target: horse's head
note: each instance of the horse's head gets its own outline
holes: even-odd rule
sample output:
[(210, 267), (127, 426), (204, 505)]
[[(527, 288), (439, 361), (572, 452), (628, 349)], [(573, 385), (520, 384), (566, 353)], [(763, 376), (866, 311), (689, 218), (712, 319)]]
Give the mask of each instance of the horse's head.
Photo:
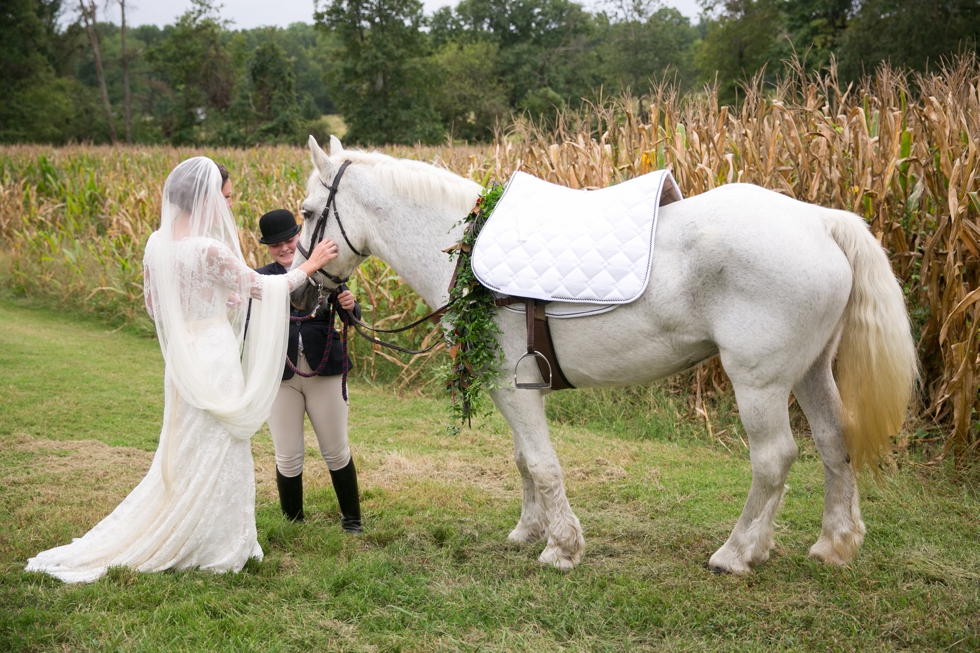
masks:
[[(343, 147), (336, 137), (331, 136), (331, 152), (330, 157), (321, 149), (314, 137), (310, 135), (308, 143), (314, 168), (307, 185), (307, 196), (302, 204), (303, 226), (298, 249), (293, 264), (294, 268), (302, 264), (307, 258), (303, 252), (309, 252), (323, 239), (333, 240), (338, 246), (338, 256), (321, 270), (311, 275), (312, 284), (305, 284), (293, 292), (291, 298), (293, 305), (300, 310), (311, 309), (322, 288), (327, 293), (343, 283), (370, 254), (366, 236), (358, 218), (361, 212), (360, 206), (351, 190), (351, 180), (348, 172), (338, 181), (337, 176), (343, 164)], [(331, 200), (331, 186), (335, 189)]]

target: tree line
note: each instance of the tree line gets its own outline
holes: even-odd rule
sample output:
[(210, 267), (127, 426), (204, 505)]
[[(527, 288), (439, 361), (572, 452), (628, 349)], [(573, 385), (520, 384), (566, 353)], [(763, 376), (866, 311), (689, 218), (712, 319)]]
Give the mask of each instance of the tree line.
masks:
[[(6, 0), (0, 14), (0, 142), (127, 142), (245, 146), (260, 143), (301, 142), (309, 132), (323, 138), (331, 128), (324, 115), (340, 114), (347, 126), (346, 140), (366, 144), (488, 140), (516, 114), (553, 118), (556, 108), (573, 107), (628, 88), (642, 94), (654, 83), (669, 80), (683, 92), (696, 92), (706, 84), (717, 84), (721, 101), (737, 105), (740, 83), (757, 74), (774, 83), (794, 56), (812, 71), (834, 64), (844, 82), (857, 80), (884, 60), (904, 69), (926, 71), (956, 52), (976, 51), (980, 22), (980, 0), (700, 0), (703, 11), (697, 23), (656, 0), (607, 0), (592, 12), (573, 0), (465, 0), (426, 16), (420, 0), (328, 0), (311, 5), (311, 24), (297, 23), (285, 28), (232, 29), (215, 0), (193, 0), (193, 7), (168, 26), (126, 26), (126, 0)], [(105, 19), (110, 4), (120, 9), (120, 25)]]

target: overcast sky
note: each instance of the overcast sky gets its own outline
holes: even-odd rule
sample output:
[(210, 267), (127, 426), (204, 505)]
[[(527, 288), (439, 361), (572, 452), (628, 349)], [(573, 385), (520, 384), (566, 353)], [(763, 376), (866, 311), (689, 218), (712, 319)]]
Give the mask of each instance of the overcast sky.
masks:
[[(222, 16), (232, 21), (231, 27), (235, 29), (247, 29), (271, 25), (285, 27), (294, 22), (312, 22), (313, 0), (223, 0)], [(189, 0), (133, 0), (127, 3), (127, 24), (131, 26), (154, 24), (161, 27), (173, 22), (192, 5)], [(694, 21), (700, 11), (695, 0), (665, 0), (663, 4), (674, 7)], [(426, 13), (431, 13), (439, 7), (458, 4), (458, 0), (423, 0)], [(113, 1), (113, 10), (110, 14), (110, 21), (119, 24), (118, 3)], [(594, 5), (595, 1), (587, 1), (582, 4)], [(68, 14), (69, 23), (75, 15)], [(99, 20), (104, 20), (103, 13)]]

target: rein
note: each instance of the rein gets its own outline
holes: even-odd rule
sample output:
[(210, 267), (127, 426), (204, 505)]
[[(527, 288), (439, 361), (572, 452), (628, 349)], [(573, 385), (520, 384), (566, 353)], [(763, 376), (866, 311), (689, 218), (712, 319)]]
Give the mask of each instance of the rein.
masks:
[[(393, 329), (382, 329), (369, 326), (356, 317), (351, 310), (347, 312), (351, 324), (359, 335), (370, 342), (391, 349), (412, 355), (416, 355), (429, 352), (443, 341), (438, 340), (430, 346), (420, 350), (410, 350), (375, 338), (366, 333), (361, 329), (367, 329), (376, 333), (398, 333), (406, 331), (419, 325), (428, 320), (432, 320), (436, 324), (440, 323), (444, 315), (457, 300), (453, 299), (429, 314), (405, 326)], [(454, 286), (462, 264), (462, 259), (458, 257), (456, 268), (449, 285), (450, 292)], [(502, 306), (512, 303), (508, 298), (497, 299), (497, 306)]]
[[(426, 321), (431, 321), (436, 324), (440, 323), (446, 312), (455, 304), (457, 299), (453, 299), (429, 314), (407, 325), (392, 329), (380, 329), (368, 325), (356, 317), (352, 311), (347, 311), (347, 319), (361, 337), (373, 343), (401, 352), (414, 355), (425, 353), (435, 348), (442, 341), (440, 340), (422, 350), (411, 350), (374, 338), (366, 333), (361, 329), (366, 329), (378, 333), (400, 333), (416, 327)], [(497, 308), (524, 302), (524, 299), (506, 296), (497, 298), (494, 303)], [(453, 287), (457, 275), (454, 273), (450, 288)], [(457, 273), (459, 264), (457, 263)]]
[(419, 325), (428, 320), (438, 324), (452, 303), (451, 301), (431, 313), (405, 326), (393, 329), (381, 329), (370, 326), (358, 319), (352, 311), (346, 311), (346, 318), (360, 336), (372, 343), (405, 353), (415, 355), (429, 352), (443, 341), (439, 340), (422, 350), (410, 350), (375, 338), (366, 333), (361, 329), (366, 329), (378, 333), (398, 333), (406, 331)]

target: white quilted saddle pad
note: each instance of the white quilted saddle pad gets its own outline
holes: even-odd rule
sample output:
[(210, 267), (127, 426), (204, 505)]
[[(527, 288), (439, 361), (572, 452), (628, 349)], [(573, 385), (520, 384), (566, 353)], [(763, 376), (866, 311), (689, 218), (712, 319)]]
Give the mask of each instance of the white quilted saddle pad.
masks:
[(514, 172), (491, 216), (479, 234), (472, 256), (472, 269), (481, 283), (500, 294), (552, 301), (620, 304), (632, 302), (643, 293), (649, 281), (657, 219), (659, 207), (681, 199), (681, 194), (669, 171), (656, 171), (607, 188), (592, 191), (576, 190), (549, 183), (522, 172)]

